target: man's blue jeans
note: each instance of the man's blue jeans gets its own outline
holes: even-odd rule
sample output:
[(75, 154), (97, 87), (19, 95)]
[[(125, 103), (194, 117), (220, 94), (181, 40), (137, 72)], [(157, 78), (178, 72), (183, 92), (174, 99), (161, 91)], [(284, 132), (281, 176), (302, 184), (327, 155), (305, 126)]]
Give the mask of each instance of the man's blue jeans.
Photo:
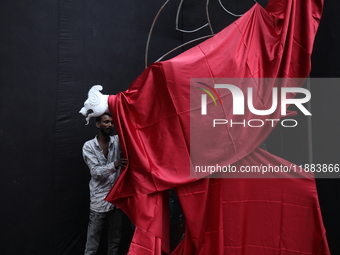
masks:
[(122, 229), (123, 213), (119, 208), (115, 208), (108, 212), (103, 213), (101, 212), (97, 212), (90, 210), (89, 221), (88, 226), (87, 239), (85, 251), (85, 255), (93, 255), (97, 254), (100, 242), (101, 235), (105, 224), (108, 224), (108, 255), (114, 255), (118, 254), (119, 244), (121, 240), (122, 234)]

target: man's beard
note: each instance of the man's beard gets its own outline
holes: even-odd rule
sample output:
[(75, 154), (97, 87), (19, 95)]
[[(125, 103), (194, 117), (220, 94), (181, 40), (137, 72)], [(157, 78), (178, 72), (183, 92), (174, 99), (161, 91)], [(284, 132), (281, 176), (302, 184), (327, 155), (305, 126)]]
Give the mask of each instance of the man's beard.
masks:
[(107, 128), (105, 129), (101, 129), (101, 134), (105, 136), (111, 136), (113, 132), (113, 129), (111, 128)]

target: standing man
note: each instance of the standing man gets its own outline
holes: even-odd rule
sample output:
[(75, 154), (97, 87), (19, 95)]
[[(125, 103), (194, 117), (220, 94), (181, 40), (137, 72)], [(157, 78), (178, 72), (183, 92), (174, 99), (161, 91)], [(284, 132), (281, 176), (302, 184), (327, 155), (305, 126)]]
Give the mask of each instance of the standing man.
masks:
[(101, 236), (104, 225), (107, 224), (108, 232), (108, 255), (115, 255), (117, 254), (122, 234), (122, 230), (123, 212), (115, 206), (104, 200), (106, 196), (116, 181), (120, 173), (120, 167), (126, 167), (127, 159), (120, 157), (120, 150), (118, 136), (116, 135), (112, 136), (113, 128), (113, 121), (109, 113), (106, 113), (96, 118), (96, 126), (98, 129), (98, 133), (95, 138), (86, 142), (83, 147), (83, 157), (90, 170), (91, 178), (89, 183), (90, 193), (90, 210), (85, 255), (92, 255), (97, 254)]

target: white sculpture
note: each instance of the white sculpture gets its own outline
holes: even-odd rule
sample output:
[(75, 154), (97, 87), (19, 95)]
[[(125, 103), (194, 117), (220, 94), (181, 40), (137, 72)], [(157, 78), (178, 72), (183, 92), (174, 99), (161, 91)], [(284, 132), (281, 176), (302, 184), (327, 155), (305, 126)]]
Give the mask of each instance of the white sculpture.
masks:
[(87, 121), (86, 125), (88, 125), (91, 117), (96, 117), (101, 115), (106, 112), (109, 112), (108, 103), (108, 99), (109, 95), (103, 95), (100, 91), (104, 88), (100, 85), (95, 85), (89, 90), (88, 94), (88, 98), (84, 103), (84, 107), (78, 112), (80, 113), (86, 117), (86, 121)]

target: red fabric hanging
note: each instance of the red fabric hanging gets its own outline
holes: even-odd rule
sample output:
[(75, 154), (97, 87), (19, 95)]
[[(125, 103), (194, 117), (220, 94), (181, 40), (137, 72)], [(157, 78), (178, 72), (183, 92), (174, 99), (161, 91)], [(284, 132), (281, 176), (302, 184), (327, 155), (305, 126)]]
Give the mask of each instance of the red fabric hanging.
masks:
[[(271, 105), (271, 86), (292, 86), (288, 84), (264, 84), (259, 78), (306, 78), (310, 71), (310, 59), (314, 38), (321, 16), (323, 0), (270, 0), (266, 9), (257, 4), (235, 22), (210, 39), (172, 59), (149, 66), (134, 82), (127, 91), (109, 97), (109, 107), (114, 119), (124, 153), (129, 160), (129, 164), (106, 199), (124, 210), (136, 226), (129, 254), (169, 254), (169, 222), (168, 189), (175, 188), (180, 201), (186, 222), (185, 237), (173, 253), (174, 255), (209, 254), (278, 254), (282, 255), (311, 254), (329, 254), (313, 175), (297, 173), (291, 178), (275, 174), (266, 179), (252, 178), (191, 178), (190, 169), (199, 161), (209, 160), (224, 165), (247, 166), (266, 164), (288, 166), (294, 165), (258, 148), (274, 128), (268, 125), (259, 128), (244, 127), (238, 128), (225, 128), (212, 132), (211, 122), (204, 120), (199, 111), (190, 104), (190, 78), (209, 78), (215, 81), (219, 78), (240, 78), (249, 82), (238, 84), (240, 88), (251, 85), (255, 91), (254, 104), (267, 110)], [(221, 113), (230, 117), (231, 95), (220, 92), (223, 105), (222, 111), (209, 111), (208, 121)], [(205, 146), (199, 153), (199, 158), (190, 158), (190, 148), (193, 144)], [(282, 118), (279, 108), (269, 116), (256, 116), (257, 119), (278, 119)], [(247, 110), (242, 118), (249, 119), (256, 117)], [(202, 125), (193, 125), (189, 118), (201, 121)], [(209, 143), (222, 145), (211, 148), (205, 145)], [(189, 137), (198, 134), (194, 142)], [(297, 79), (294, 86), (302, 86)]]

